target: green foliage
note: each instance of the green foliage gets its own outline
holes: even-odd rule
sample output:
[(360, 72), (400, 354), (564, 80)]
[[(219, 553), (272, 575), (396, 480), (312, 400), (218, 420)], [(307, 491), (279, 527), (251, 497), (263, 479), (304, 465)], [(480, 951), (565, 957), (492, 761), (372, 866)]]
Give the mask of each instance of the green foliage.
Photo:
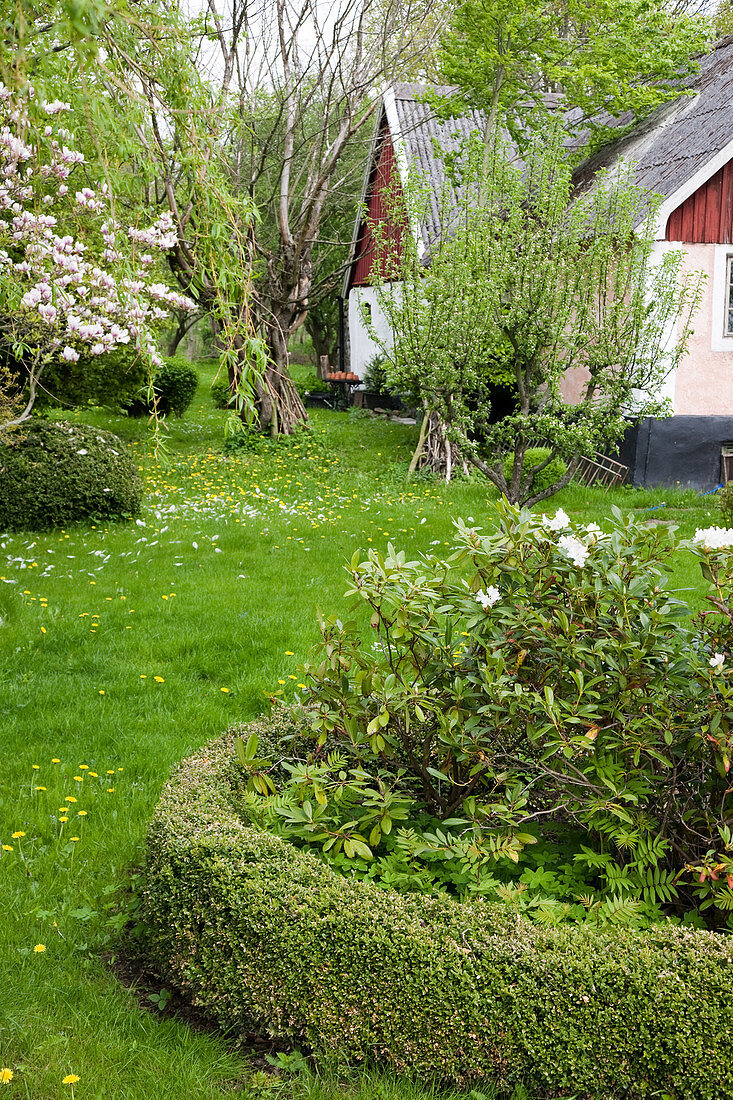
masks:
[[(156, 369), (153, 382), (158, 414), (166, 416), (172, 413), (181, 418), (192, 402), (198, 383), (198, 375), (195, 368), (185, 358), (177, 356), (164, 359), (162, 365)], [(129, 414), (135, 416), (150, 415), (153, 410), (153, 398), (147, 391), (138, 391), (138, 396), (128, 406)]]
[(36, 400), (38, 405), (59, 405), (65, 407), (91, 404), (113, 408), (125, 408), (134, 398), (144, 383), (148, 367), (134, 347), (119, 347), (101, 356), (84, 355), (76, 362), (69, 362), (57, 357), (46, 367), (43, 377), (43, 388)]
[[(487, 535), (458, 521), (456, 547), (448, 558), (425, 556), (411, 562), (390, 546), (387, 555), (355, 553), (349, 567), (354, 607), (368, 611), (375, 644), (365, 647), (356, 621), (322, 620), (322, 662), (306, 670), (314, 742), (307, 754), (289, 749), (274, 781), (254, 738), (242, 751), (241, 764), (249, 775), (247, 813), (272, 831), (320, 850), (324, 858), (398, 889), (500, 898), (514, 882), (538, 920), (636, 923), (703, 911), (713, 923), (724, 923), (733, 907), (733, 812), (724, 799), (732, 753), (733, 685), (722, 670), (732, 631), (725, 612), (733, 585), (733, 570), (718, 572), (706, 550), (703, 565), (715, 579), (714, 605), (725, 613), (705, 616), (695, 630), (684, 624), (688, 607), (668, 593), (669, 537), (615, 514), (611, 533), (572, 525), (564, 513), (538, 519), (503, 502), (493, 508), (497, 529)], [(559, 881), (546, 859), (525, 879), (526, 853), (549, 830), (573, 826), (569, 877)]]
[(455, 10), (449, 32), (443, 39), (440, 57), (445, 82), (458, 87), (450, 97), (435, 96), (436, 107), (446, 115), (465, 114), (467, 103), (491, 115), (498, 115), (515, 137), (526, 140), (528, 129), (545, 127), (550, 113), (544, 94), (548, 88), (563, 92), (567, 108), (579, 108), (573, 121), (578, 130), (590, 129), (595, 146), (612, 132), (603, 128), (602, 116), (618, 117), (629, 111), (632, 121), (644, 117), (662, 103), (679, 95), (681, 80), (695, 69), (696, 57), (709, 43), (711, 29), (706, 19), (643, 0), (568, 0), (560, 7), (550, 2), (495, 0), (489, 5), (473, 0), (465, 0)]
[(216, 408), (225, 409), (229, 406), (229, 402), (232, 395), (228, 381), (220, 379), (218, 379), (211, 383), (210, 392), (214, 404)]
[[(449, 898), (406, 895), (342, 877), (316, 857), (244, 821), (234, 810), (238, 776), (231, 733), (184, 763), (164, 790), (149, 831), (144, 906), (151, 955), (171, 986), (184, 992), (229, 1031), (250, 1032), (255, 1029), (311, 1047), (320, 1066), (377, 1062), (421, 1078), (473, 1084), (490, 1095), (493, 1085), (524, 1085), (534, 1097), (575, 1096), (580, 1100), (622, 1096), (642, 1100), (666, 1094), (692, 1100), (716, 1100), (733, 1092), (733, 1075), (728, 1054), (733, 995), (729, 975), (733, 961), (731, 939), (700, 931), (660, 927), (649, 930), (544, 927), (525, 920), (505, 903), (493, 906), (480, 898), (459, 906)], [(235, 732), (246, 742), (255, 733), (261, 743), (278, 744), (286, 731), (278, 717)]]
[[(535, 477), (533, 483), (533, 491), (542, 492), (561, 482), (567, 471), (567, 463), (558, 457), (553, 457), (548, 448), (530, 448), (525, 452), (524, 459), (526, 466), (531, 467), (539, 466), (547, 461), (547, 465), (542, 468)], [(507, 483), (511, 482), (513, 467), (513, 454), (504, 458), (503, 471)]]
[(160, 409), (163, 414), (174, 413), (177, 417), (182, 417), (192, 402), (198, 383), (198, 374), (192, 364), (183, 357), (164, 358), (163, 365), (156, 370), (154, 383)]
[(733, 482), (727, 482), (719, 492), (717, 496), (723, 522), (727, 525), (733, 525)]
[[(573, 183), (559, 128), (545, 132), (528, 150), (523, 170), (498, 138), (488, 151), (478, 139), (453, 169), (460, 173), (461, 191), (446, 185), (438, 203), (439, 237), (431, 245), (429, 266), (413, 234), (405, 234), (400, 255), (390, 257), (389, 276), (400, 279), (403, 293), (394, 296), (390, 282), (379, 284), (378, 299), (392, 334), (387, 341), (372, 328), (371, 335), (389, 358), (388, 383), (420, 396), (420, 402), (438, 418), (449, 441), (513, 503), (533, 505), (567, 484), (581, 456), (613, 445), (628, 427), (628, 409), (633, 397), (636, 415), (665, 415), (667, 406), (658, 396), (664, 379), (685, 354), (690, 332), (690, 318), (699, 301), (700, 275), (681, 275), (681, 253), (668, 251), (658, 265), (653, 257), (656, 201), (633, 183), (631, 175), (597, 176), (595, 186), (573, 201)], [(420, 226), (434, 197), (418, 180), (407, 187), (394, 216)], [(499, 419), (491, 417), (492, 389), (509, 377), (516, 397), (516, 408)], [(539, 490), (536, 481), (555, 457), (568, 465), (564, 477)], [(526, 455), (540, 440), (550, 449), (543, 463), (531, 465)], [(569, 377), (577, 383), (577, 398), (570, 403), (563, 388)], [(676, 342), (668, 340), (669, 323), (679, 317)], [(505, 476), (505, 458), (511, 457), (511, 476)]]
[(314, 371), (305, 372), (301, 371), (293, 379), (297, 390), (302, 397), (307, 393), (328, 393), (330, 388), (324, 380), (318, 377), (317, 373)]
[(112, 433), (81, 425), (49, 420), (27, 422), (20, 431), (9, 433), (0, 442), (0, 529), (9, 530), (24, 529), (41, 530), (92, 517), (130, 516), (140, 509), (142, 488), (136, 465), (127, 452), (125, 443)]
[(389, 360), (387, 356), (382, 354), (377, 354), (367, 363), (363, 380), (366, 391), (383, 396), (389, 396), (391, 392), (389, 384)]

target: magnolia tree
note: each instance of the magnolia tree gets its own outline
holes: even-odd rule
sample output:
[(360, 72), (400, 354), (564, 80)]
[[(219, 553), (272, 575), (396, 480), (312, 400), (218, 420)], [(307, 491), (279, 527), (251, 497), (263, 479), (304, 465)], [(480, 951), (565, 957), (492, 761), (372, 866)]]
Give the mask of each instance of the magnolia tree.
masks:
[[(699, 277), (681, 277), (679, 252), (655, 256), (653, 238), (654, 200), (631, 182), (630, 175), (600, 178), (589, 193), (574, 197), (571, 174), (558, 135), (535, 146), (522, 169), (500, 147), (487, 154), (483, 145), (470, 151), (462, 176), (442, 197), (438, 236), (426, 243), (420, 231), (405, 233), (387, 265), (391, 278), (400, 280), (401, 293), (395, 295), (390, 284), (379, 284), (378, 299), (392, 331), (389, 340), (372, 333), (389, 361), (389, 382), (413, 392), (433, 416), (432, 425), (439, 444), (430, 450), (449, 477), (456, 453), (490, 479), (511, 502), (534, 504), (568, 483), (582, 455), (614, 445), (632, 417), (663, 415), (662, 384), (686, 351), (691, 315), (699, 297)], [(407, 190), (401, 215), (415, 228), (424, 223), (425, 203), (431, 199), (418, 183)], [(491, 416), (491, 389), (508, 379), (514, 393), (515, 411), (498, 420)], [(546, 485), (537, 482), (554, 458), (564, 461), (566, 471)], [(572, 374), (577, 397), (569, 401), (565, 382)]]
[(114, 215), (114, 201), (105, 183), (97, 189), (70, 182), (85, 159), (73, 146), (73, 134), (60, 123), (70, 106), (62, 101), (42, 102), (29, 89), (23, 97), (0, 87), (0, 336), (7, 352), (28, 372), (23, 395), (0, 405), (4, 412), (0, 431), (16, 427), (30, 417), (46, 367), (57, 358), (76, 362), (82, 354), (100, 356), (122, 345), (133, 345), (152, 371), (161, 361), (152, 335), (156, 324), (167, 318), (169, 310), (195, 309), (194, 302), (155, 279), (155, 255), (175, 247), (178, 238), (171, 215), (165, 212), (149, 228), (123, 227)]

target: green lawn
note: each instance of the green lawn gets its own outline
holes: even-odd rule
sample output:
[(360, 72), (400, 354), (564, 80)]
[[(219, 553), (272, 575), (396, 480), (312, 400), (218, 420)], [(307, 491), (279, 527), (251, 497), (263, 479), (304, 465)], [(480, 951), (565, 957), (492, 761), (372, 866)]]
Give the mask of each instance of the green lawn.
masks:
[[(168, 467), (156, 464), (145, 424), (93, 409), (75, 415), (120, 433), (135, 449), (148, 494), (138, 521), (78, 526), (41, 535), (19, 534), (0, 536), (0, 713), (3, 753), (0, 775), (0, 883), (4, 913), (0, 925), (0, 1066), (13, 1070), (3, 1095), (41, 1100), (72, 1095), (62, 1077), (78, 1074), (77, 1099), (224, 1097), (237, 1089), (324, 1100), (346, 1092), (360, 1099), (406, 1097), (412, 1086), (369, 1076), (342, 1083), (254, 1076), (252, 1059), (212, 1032), (192, 1029), (118, 981), (108, 956), (116, 954), (130, 880), (140, 862), (144, 832), (160, 788), (175, 763), (221, 730), (266, 709), (269, 693), (297, 691), (298, 669), (317, 638), (316, 609), (343, 610), (344, 562), (356, 549), (393, 542), (410, 553), (450, 545), (453, 518), (471, 516), (481, 525), (490, 493), (481, 482), (404, 481), (416, 429), (342, 413), (313, 413), (311, 433), (275, 449), (226, 455), (221, 448), (224, 413), (214, 408), (207, 391), (213, 368), (202, 365), (202, 385), (188, 415), (170, 426)], [(585, 491), (574, 486), (546, 505), (602, 524), (613, 502), (652, 520), (676, 521), (685, 534), (720, 521), (714, 498), (694, 494)], [(702, 597), (697, 566), (680, 554), (676, 582), (698, 605)]]

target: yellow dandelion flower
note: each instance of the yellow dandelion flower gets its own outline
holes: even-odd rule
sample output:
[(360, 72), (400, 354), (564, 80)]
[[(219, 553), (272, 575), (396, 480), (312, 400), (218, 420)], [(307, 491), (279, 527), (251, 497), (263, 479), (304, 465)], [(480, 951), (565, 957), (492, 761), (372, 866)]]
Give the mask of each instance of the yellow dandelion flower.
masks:
[(73, 836), (69, 839), (73, 842), (76, 842), (80, 840), (81, 839), (77, 836)]
[(40, 766), (36, 764), (33, 764), (32, 767), (33, 770), (40, 770)]
[(87, 813), (89, 813), (85, 810), (79, 810), (77, 816), (87, 816)]
[(119, 772), (121, 772), (125, 769), (122, 767), (118, 767), (117, 770)]
[(229, 693), (229, 689), (227, 687), (223, 687), (219, 690), (224, 693)]
[(46, 628), (42, 626), (41, 629), (40, 627), (42, 633), (45, 634), (47, 633)]
[(11, 852), (14, 851), (14, 847), (6, 844), (2, 844), (2, 850), (7, 852)]
[(78, 799), (74, 796), (67, 796), (66, 798), (66, 802), (71, 803), (76, 803)]
[(95, 778), (99, 777), (98, 776), (98, 773), (91, 771), (89, 771), (89, 776)]
[(36, 786), (34, 790), (42, 792), (47, 790), (48, 789), (44, 786)]
[(107, 788), (107, 793), (114, 793), (115, 789), (114, 787), (110, 787), (112, 788)]
[(163, 683), (164, 682), (164, 678), (159, 676), (154, 676), (154, 680), (159, 683)]
[(42, 953), (46, 951), (46, 945), (39, 943), (34, 946), (34, 953)]
[(285, 655), (291, 656), (295, 654), (291, 651), (285, 651)]
[(68, 822), (68, 818), (66, 817), (60, 817), (58, 821), (62, 824), (64, 824)]
[(69, 1074), (64, 1077), (62, 1081), (63, 1084), (70, 1084), (72, 1085), (76, 1083), (80, 1080), (80, 1076), (73, 1074)]
[(12, 838), (14, 839), (18, 839), (26, 836), (26, 833), (22, 831), (17, 831), (12, 834)]
[(75, 781), (80, 782), (80, 783), (83, 782), (83, 776), (79, 775), (73, 777)]
[(7, 1067), (2, 1067), (0, 1070), (0, 1083), (6, 1084), (10, 1082), (13, 1078), (13, 1074), (12, 1070)]
[(114, 769), (108, 769), (106, 773), (107, 775), (111, 775), (115, 774), (114, 771)]
[(278, 679), (278, 681), (277, 682), (282, 685), (285, 684), (286, 681), (282, 679)]
[(78, 766), (80, 771), (85, 770), (89, 770), (89, 766), (85, 764), (84, 765), (80, 765)]
[(100, 696), (104, 696), (105, 694), (105, 690), (101, 689), (99, 691)]
[(60, 759), (58, 758), (52, 758), (52, 763), (57, 764), (55, 763), (60, 763)]

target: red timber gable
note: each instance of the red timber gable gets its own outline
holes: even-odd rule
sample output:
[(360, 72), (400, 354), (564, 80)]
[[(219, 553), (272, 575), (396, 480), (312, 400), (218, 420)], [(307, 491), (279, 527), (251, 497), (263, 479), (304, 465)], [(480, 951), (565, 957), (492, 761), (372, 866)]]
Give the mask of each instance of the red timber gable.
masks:
[(730, 244), (733, 240), (733, 161), (730, 161), (713, 176), (671, 214), (667, 222), (666, 239), (670, 241), (689, 243)]
[[(366, 215), (360, 226), (354, 255), (356, 257), (348, 287), (370, 285), (374, 267), (381, 278), (387, 278), (400, 259), (402, 239), (405, 228), (404, 222), (394, 210), (402, 198), (402, 189), (397, 169), (395, 152), (388, 127), (385, 122), (379, 141), (378, 153), (368, 186)], [(378, 236), (373, 230), (380, 225)]]

